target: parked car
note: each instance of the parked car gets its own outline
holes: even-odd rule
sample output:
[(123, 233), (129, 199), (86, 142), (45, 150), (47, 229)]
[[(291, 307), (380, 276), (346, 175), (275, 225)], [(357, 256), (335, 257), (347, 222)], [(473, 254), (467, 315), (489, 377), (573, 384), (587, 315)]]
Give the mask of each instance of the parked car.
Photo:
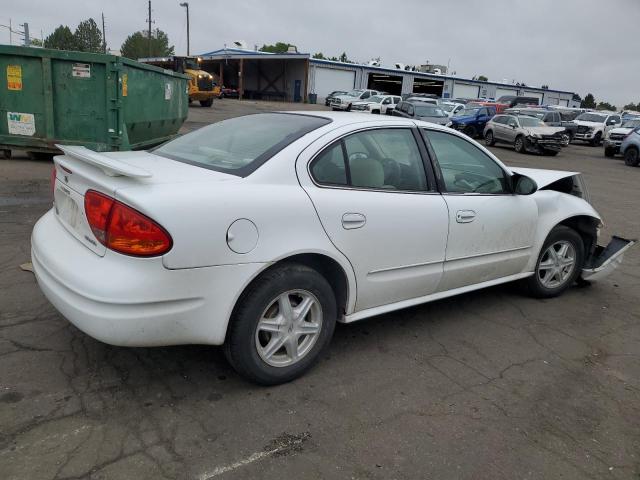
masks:
[(392, 113), (395, 116), (416, 119), (441, 125), (450, 126), (451, 123), (449, 118), (443, 110), (438, 106), (421, 101), (417, 101), (406, 100), (399, 103)]
[(333, 97), (331, 102), (331, 106), (333, 110), (337, 110), (350, 111), (353, 103), (360, 100), (365, 100), (371, 97), (371, 96), (378, 95), (379, 92), (375, 90), (355, 89), (343, 95), (338, 95)]
[(222, 86), (219, 93), (218, 98), (235, 98), (235, 99), (239, 98), (239, 92), (236, 88), (232, 87)]
[(454, 116), (459, 112), (463, 110), (465, 106), (464, 104), (445, 101), (442, 101), (438, 104), (446, 114), (450, 117)]
[(599, 146), (604, 136), (606, 127), (615, 127), (621, 125), (621, 119), (620, 115), (616, 113), (600, 112), (585, 112), (576, 117), (574, 121), (578, 126), (573, 140), (579, 140), (588, 142), (591, 146)]
[(349, 92), (343, 91), (333, 91), (325, 97), (325, 106), (330, 106), (331, 102), (332, 101), (334, 97), (336, 97), (340, 95), (345, 95)]
[(507, 106), (504, 104), (497, 102), (493, 102), (482, 100), (478, 100), (470, 102), (465, 106), (472, 107), (482, 106), (487, 107), (493, 107), (497, 113), (503, 113)]
[(621, 127), (609, 129), (605, 134), (604, 141), (604, 153), (606, 157), (612, 157), (619, 153), (622, 142), (628, 134), (629, 135), (636, 128), (640, 127), (640, 117), (632, 118), (634, 117), (627, 117), (628, 119), (623, 119)]
[(524, 106), (529, 105), (540, 105), (540, 99), (536, 97), (505, 95), (507, 96), (502, 96), (497, 99), (496, 102), (507, 105), (506, 109), (507, 108), (511, 108), (520, 105)]
[(425, 97), (420, 97), (410, 96), (405, 99), (405, 101), (412, 102), (420, 102), (433, 105), (439, 105), (439, 99), (435, 98)]
[(525, 115), (535, 117), (543, 121), (547, 126), (558, 127), (564, 127), (569, 138), (569, 143), (573, 138), (577, 130), (578, 126), (575, 122), (564, 120), (560, 111), (537, 108), (516, 108), (508, 109), (503, 113), (514, 115)]
[(636, 128), (624, 138), (621, 144), (620, 151), (622, 153), (626, 165), (636, 167), (640, 162), (640, 128)]
[(41, 290), (62, 315), (87, 334), (103, 342), (123, 346), (153, 346), (187, 344), (223, 345), (228, 360), (242, 376), (262, 384), (277, 384), (297, 378), (316, 363), (331, 340), (336, 321), (351, 322), (403, 308), (510, 281), (522, 280), (533, 296), (547, 298), (561, 294), (579, 278), (597, 278), (613, 270), (632, 243), (621, 239), (611, 248), (595, 247), (602, 218), (592, 207), (582, 177), (577, 173), (507, 167), (480, 145), (457, 132), (429, 123), (396, 117), (306, 111), (247, 115), (208, 125), (152, 150), (100, 153), (78, 146), (60, 146), (65, 155), (55, 157), (53, 175), (54, 207), (35, 224), (31, 238), (33, 270)]
[(383, 95), (375, 95), (364, 101), (353, 102), (351, 109), (354, 112), (367, 112), (375, 114), (382, 114), (391, 115), (396, 106), (401, 100), (401, 96)]
[(496, 143), (506, 143), (514, 145), (515, 151), (519, 153), (534, 152), (554, 156), (565, 146), (569, 143), (568, 135), (563, 127), (554, 127), (548, 126), (536, 117), (524, 115), (519, 116), (503, 114), (494, 116), (487, 124), (484, 131), (485, 145), (492, 146)]
[(472, 138), (482, 135), (487, 122), (496, 114), (495, 107), (465, 106), (465, 109), (461, 110), (458, 114), (450, 118), (452, 124), (450, 127), (463, 132), (467, 135)]

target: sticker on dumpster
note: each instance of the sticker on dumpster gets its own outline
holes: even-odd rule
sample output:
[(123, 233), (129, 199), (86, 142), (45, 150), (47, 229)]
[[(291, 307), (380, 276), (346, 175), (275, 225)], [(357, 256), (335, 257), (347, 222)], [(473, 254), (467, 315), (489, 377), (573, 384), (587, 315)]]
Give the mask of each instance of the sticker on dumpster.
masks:
[(128, 95), (128, 76), (127, 74), (123, 74), (122, 77), (122, 96), (125, 97)]
[(172, 96), (172, 86), (170, 83), (166, 83), (165, 85), (165, 89), (164, 96), (165, 100), (170, 100)]
[(7, 65), (7, 82), (8, 90), (13, 90), (22, 91), (22, 71), (20, 65)]
[(33, 114), (12, 112), (7, 112), (8, 132), (10, 134), (28, 136), (33, 136), (35, 133), (35, 119)]
[(74, 63), (72, 66), (72, 76), (79, 78), (90, 78), (91, 74), (90, 68), (90, 64), (78, 63)]

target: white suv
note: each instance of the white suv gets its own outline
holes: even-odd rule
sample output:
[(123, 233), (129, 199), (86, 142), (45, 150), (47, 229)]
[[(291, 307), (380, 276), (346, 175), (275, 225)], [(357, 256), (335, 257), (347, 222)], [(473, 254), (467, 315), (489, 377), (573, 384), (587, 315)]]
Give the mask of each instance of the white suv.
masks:
[(377, 90), (358, 89), (354, 89), (346, 94), (337, 96), (333, 98), (331, 102), (331, 106), (333, 110), (339, 110), (350, 111), (353, 103), (362, 100), (366, 100), (372, 96), (380, 94)]
[(576, 117), (574, 121), (578, 126), (575, 134), (572, 140), (580, 140), (588, 142), (593, 146), (598, 146), (604, 137), (607, 127), (615, 128), (621, 124), (621, 117), (618, 113), (602, 112), (585, 112)]

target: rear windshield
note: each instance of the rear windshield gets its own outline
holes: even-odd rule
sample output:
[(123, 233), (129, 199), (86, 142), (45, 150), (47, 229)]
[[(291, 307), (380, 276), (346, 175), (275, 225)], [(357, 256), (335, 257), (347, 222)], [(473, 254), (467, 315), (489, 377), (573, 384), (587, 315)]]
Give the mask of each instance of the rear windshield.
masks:
[(278, 152), (304, 135), (329, 123), (330, 119), (305, 115), (278, 113), (265, 113), (238, 117), (218, 122), (182, 136), (155, 149), (153, 153), (167, 158), (218, 171), (244, 177), (250, 174)]

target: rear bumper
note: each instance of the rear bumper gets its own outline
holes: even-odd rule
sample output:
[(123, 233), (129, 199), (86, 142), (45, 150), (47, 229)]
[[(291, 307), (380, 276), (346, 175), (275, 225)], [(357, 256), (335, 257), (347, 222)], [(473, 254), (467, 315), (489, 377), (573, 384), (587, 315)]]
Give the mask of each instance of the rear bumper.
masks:
[(160, 258), (135, 258), (108, 251), (104, 257), (97, 256), (69, 234), (50, 211), (36, 223), (32, 236), (32, 261), (37, 281), (43, 293), (60, 313), (78, 328), (92, 337), (109, 344), (124, 346), (152, 346), (186, 344), (223, 344), (232, 309), (240, 293), (255, 275), (263, 268), (264, 264), (245, 264), (176, 270), (165, 269)]

